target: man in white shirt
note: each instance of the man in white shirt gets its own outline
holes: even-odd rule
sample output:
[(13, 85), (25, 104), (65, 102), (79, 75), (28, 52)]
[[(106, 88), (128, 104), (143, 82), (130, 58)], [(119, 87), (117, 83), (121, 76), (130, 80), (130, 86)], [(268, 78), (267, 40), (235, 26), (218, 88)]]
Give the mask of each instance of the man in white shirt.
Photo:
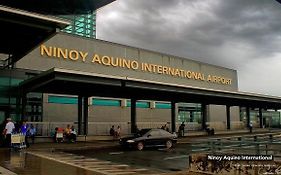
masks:
[(9, 147), (11, 144), (11, 135), (13, 131), (15, 128), (15, 126), (11, 119), (12, 118), (7, 118), (7, 122), (5, 128), (6, 145), (7, 146)]

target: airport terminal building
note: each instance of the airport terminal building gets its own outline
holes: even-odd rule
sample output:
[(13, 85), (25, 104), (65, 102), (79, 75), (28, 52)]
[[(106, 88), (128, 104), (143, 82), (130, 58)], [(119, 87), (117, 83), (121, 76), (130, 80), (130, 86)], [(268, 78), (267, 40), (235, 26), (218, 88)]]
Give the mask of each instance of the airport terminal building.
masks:
[[(55, 18), (5, 7), (1, 7), (1, 13), (8, 17), (0, 22), (6, 26), (7, 36), (2, 36), (8, 40), (10, 30), (16, 25), (31, 33), (24, 38), (14, 37), (11, 44), (0, 44), (1, 55), (9, 55), (7, 59), (2, 59), (3, 63), (0, 72), (0, 121), (11, 115), (14, 120), (26, 119), (36, 124), (40, 134), (47, 135), (56, 127), (64, 127), (68, 124), (75, 125), (81, 135), (109, 135), (109, 129), (112, 125), (121, 126), (123, 134), (135, 132), (136, 128), (155, 128), (167, 124), (172, 132), (176, 131), (181, 122), (185, 122), (187, 130), (202, 130), (209, 126), (218, 130), (232, 130), (246, 128), (251, 121), (254, 126), (259, 128), (270, 127), (280, 127), (280, 120), (281, 98), (258, 94), (239, 92), (238, 87), (237, 71), (219, 66), (207, 64), (190, 59), (133, 47), (61, 32), (57, 29), (63, 29), (70, 24), (67, 21)], [(14, 18), (24, 18), (26, 23), (15, 22)], [(39, 34), (41, 37), (32, 37)]]

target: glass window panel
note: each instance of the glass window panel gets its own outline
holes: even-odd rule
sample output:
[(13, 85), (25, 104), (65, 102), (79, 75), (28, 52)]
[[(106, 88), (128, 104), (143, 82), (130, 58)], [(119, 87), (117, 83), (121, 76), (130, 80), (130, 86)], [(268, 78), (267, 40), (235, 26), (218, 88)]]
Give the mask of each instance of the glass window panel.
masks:
[(171, 103), (155, 102), (155, 108), (160, 109), (171, 109)]
[(78, 104), (78, 99), (77, 97), (73, 97), (59, 96), (55, 96), (49, 95), (48, 98), (48, 103), (52, 103), (65, 104)]
[(0, 104), (8, 104), (9, 102), (9, 98), (1, 97), (0, 98)]
[[(137, 101), (136, 103), (136, 107), (139, 108), (149, 108), (150, 107), (150, 103), (149, 102), (141, 101)], [(127, 107), (131, 107), (131, 100), (127, 100)]]
[(110, 99), (99, 99), (95, 98), (92, 100), (92, 104), (96, 106), (121, 106), (121, 102), (120, 100)]

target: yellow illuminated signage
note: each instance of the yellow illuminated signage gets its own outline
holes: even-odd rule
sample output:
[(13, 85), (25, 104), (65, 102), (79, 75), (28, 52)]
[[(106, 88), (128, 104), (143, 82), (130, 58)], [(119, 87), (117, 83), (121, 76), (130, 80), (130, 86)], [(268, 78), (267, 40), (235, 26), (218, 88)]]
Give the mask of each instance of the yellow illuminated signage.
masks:
[(61, 58), (66, 60), (86, 62), (86, 60), (90, 59), (90, 63), (95, 64), (111, 67), (116, 67), (137, 70), (144, 72), (173, 76), (174, 77), (184, 78), (196, 80), (205, 81), (215, 83), (226, 85), (231, 85), (233, 79), (229, 78), (210, 74), (206, 76), (204, 73), (187, 70), (161, 65), (143, 62), (138, 61), (125, 58), (114, 57), (105, 55), (102, 55), (95, 53), (91, 55), (87, 52), (80, 51), (73, 49), (67, 49), (56, 47), (48, 47), (44, 45), (40, 45), (40, 52), (41, 56), (45, 56), (57, 58)]

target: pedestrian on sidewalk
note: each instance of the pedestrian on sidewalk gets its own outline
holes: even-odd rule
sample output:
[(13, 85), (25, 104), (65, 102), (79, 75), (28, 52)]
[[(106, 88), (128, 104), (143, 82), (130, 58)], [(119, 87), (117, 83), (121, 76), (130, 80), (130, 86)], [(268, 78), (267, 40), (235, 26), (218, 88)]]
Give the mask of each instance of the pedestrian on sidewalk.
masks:
[(111, 127), (109, 132), (110, 136), (112, 136), (113, 141), (115, 138), (115, 129), (113, 124), (112, 127)]
[(26, 146), (29, 147), (29, 143), (27, 138), (28, 128), (29, 128), (26, 120), (23, 120), (20, 128), (20, 132), (24, 135), (25, 141)]
[(8, 118), (6, 119), (7, 121), (5, 128), (3, 132), (3, 134), (5, 137), (5, 145), (6, 147), (10, 147), (11, 145), (11, 136), (14, 130), (15, 130), (15, 126), (14, 123), (13, 123), (11, 118)]
[(183, 137), (184, 135), (184, 131), (185, 133), (184, 128), (185, 130), (185, 125), (183, 121), (179, 127), (179, 137)]
[(252, 122), (250, 122), (249, 126), (249, 130), (251, 134), (252, 132), (253, 125)]
[(115, 132), (116, 137), (117, 139), (120, 138), (121, 134), (121, 127), (119, 126), (117, 126), (117, 128)]
[(31, 124), (29, 130), (29, 132), (28, 133), (32, 141), (32, 144), (34, 144), (36, 132), (36, 129), (33, 124)]

